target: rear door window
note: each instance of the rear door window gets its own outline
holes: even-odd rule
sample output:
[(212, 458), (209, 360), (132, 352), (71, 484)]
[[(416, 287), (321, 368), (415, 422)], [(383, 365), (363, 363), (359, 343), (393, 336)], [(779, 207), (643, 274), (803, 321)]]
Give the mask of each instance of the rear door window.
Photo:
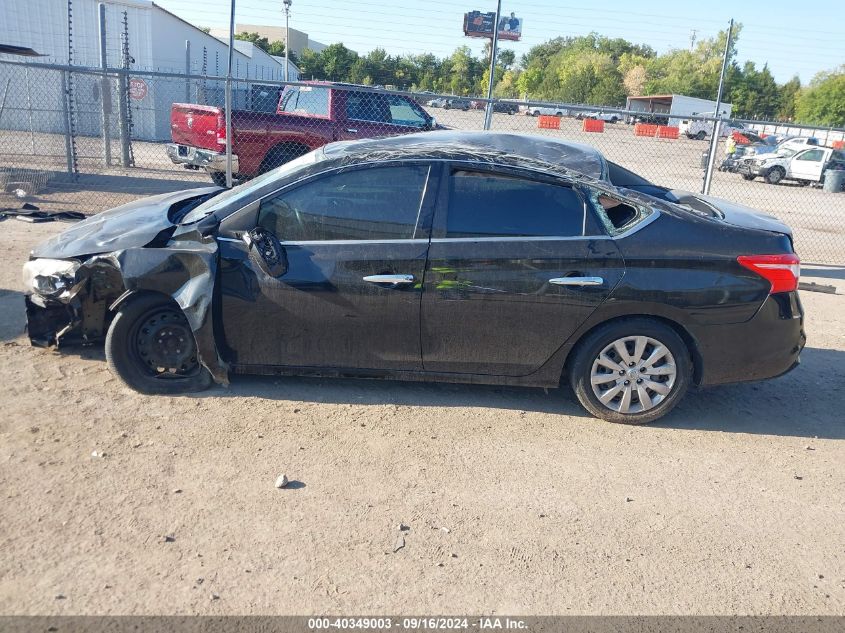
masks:
[(278, 109), (279, 113), (284, 113), (329, 117), (329, 88), (317, 86), (300, 86), (298, 87), (288, 87), (284, 93)]
[(262, 201), (259, 209), (258, 224), (271, 231), (282, 241), (292, 242), (311, 241), (412, 239), (417, 236), (420, 210), (430, 167), (426, 165), (407, 166), (390, 166), (342, 172), (326, 176)]
[(546, 183), (508, 175), (469, 171), (455, 171), (450, 178), (446, 233), (447, 238), (520, 237), (570, 237), (583, 235), (585, 216), (585, 206), (580, 194), (571, 187)]

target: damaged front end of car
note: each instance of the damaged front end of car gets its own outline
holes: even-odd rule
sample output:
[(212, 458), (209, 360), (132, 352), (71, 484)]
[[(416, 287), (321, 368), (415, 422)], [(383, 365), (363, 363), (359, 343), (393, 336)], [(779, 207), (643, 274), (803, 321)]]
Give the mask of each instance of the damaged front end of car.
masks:
[[(116, 210), (102, 214), (106, 221), (91, 218), (35, 248), (23, 269), (28, 337), (33, 345), (45, 347), (97, 343), (105, 338), (112, 318), (121, 305), (142, 293), (153, 293), (172, 300), (181, 308), (195, 337), (199, 362), (206, 367), (217, 383), (228, 382), (228, 368), (219, 355), (215, 341), (212, 309), (218, 258), (218, 247), (211, 227), (180, 227), (172, 222), (165, 211), (173, 206), (173, 197), (162, 197), (159, 204), (148, 205), (149, 213), (128, 208), (119, 218)], [(184, 192), (180, 198), (190, 199)]]

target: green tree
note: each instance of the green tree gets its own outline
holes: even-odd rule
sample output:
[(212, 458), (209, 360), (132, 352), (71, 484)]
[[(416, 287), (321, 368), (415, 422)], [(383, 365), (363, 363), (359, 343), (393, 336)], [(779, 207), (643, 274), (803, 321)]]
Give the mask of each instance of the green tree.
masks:
[(767, 66), (758, 71), (754, 63), (749, 61), (745, 63), (742, 69), (733, 69), (730, 80), (730, 88), (727, 93), (727, 99), (733, 106), (734, 115), (745, 118), (771, 119), (776, 116), (780, 103), (780, 93), (777, 85)]
[(323, 79), (325, 76), (322, 54), (317, 53), (310, 49), (304, 49), (301, 54), (298, 66), (302, 77), (309, 79)]
[(796, 119), (801, 123), (830, 126), (845, 126), (845, 64), (834, 70), (822, 72), (816, 75), (807, 88), (802, 90), (796, 105)]
[(796, 103), (801, 91), (801, 83), (799, 77), (795, 76), (790, 80), (780, 87), (779, 104), (776, 115), (779, 120), (788, 121), (793, 121), (795, 118)]
[(358, 58), (358, 54), (350, 50), (341, 43), (336, 43), (328, 46), (320, 53), (320, 57), (324, 76), (323, 78), (330, 81), (344, 81), (348, 80), (352, 66)]

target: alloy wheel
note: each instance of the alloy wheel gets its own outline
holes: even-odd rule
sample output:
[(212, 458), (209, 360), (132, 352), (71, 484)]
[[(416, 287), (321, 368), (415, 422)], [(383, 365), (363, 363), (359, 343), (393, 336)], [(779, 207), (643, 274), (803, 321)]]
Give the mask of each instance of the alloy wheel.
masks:
[(594, 395), (608, 409), (625, 414), (641, 413), (657, 406), (669, 396), (675, 384), (678, 372), (674, 357), (667, 346), (652, 337), (635, 335), (617, 339), (602, 349), (592, 364), (590, 381)]

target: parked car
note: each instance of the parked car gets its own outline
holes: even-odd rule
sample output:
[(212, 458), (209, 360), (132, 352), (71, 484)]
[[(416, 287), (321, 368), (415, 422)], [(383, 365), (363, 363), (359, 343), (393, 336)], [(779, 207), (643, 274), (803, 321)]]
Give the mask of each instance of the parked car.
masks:
[[(712, 120), (684, 119), (679, 123), (679, 133), (684, 135), (691, 139), (702, 140), (706, 139), (712, 134), (713, 124)], [(725, 138), (737, 131), (745, 131), (745, 126), (740, 122), (728, 120), (724, 120), (720, 128), (720, 138)]]
[(459, 98), (450, 98), (446, 100), (443, 106), (444, 109), (454, 109), (466, 111), (471, 108), (471, 100), (464, 98)]
[(822, 146), (822, 144), (817, 137), (790, 137), (777, 144), (775, 152), (785, 149), (789, 149), (797, 151), (813, 147), (817, 147)]
[(752, 180), (759, 176), (771, 184), (777, 184), (784, 180), (793, 180), (805, 184), (823, 184), (825, 172), (829, 169), (845, 169), (845, 152), (825, 147), (811, 147), (798, 151), (787, 147), (780, 152), (751, 157), (743, 160), (736, 170), (747, 180)]
[(499, 113), (504, 113), (509, 115), (513, 115), (519, 113), (519, 103), (514, 101), (495, 101), (493, 107), (493, 111)]
[(601, 120), (611, 123), (616, 123), (622, 119), (621, 115), (614, 113), (606, 113), (598, 111), (593, 111), (591, 112), (579, 113), (577, 118)]
[(625, 116), (624, 120), (626, 124), (633, 125), (639, 123), (658, 125), (668, 125), (669, 119), (667, 115), (656, 113), (642, 113), (634, 115), (630, 114)]
[[(358, 90), (350, 84), (323, 82), (309, 82), (303, 86), (287, 86), (279, 97), (276, 113), (235, 110), (231, 112), (233, 172), (239, 180), (244, 180), (269, 171), (297, 157), (333, 141), (386, 136), (435, 129), (435, 120), (410, 97), (385, 92)], [(226, 154), (226, 138), (225, 115), (223, 108), (196, 104), (174, 103), (171, 108), (171, 131), (172, 141), (165, 150), (173, 163), (192, 169), (206, 169), (215, 184), (225, 186)]]
[(440, 97), (429, 100), (425, 103), (429, 107), (443, 108), (447, 100), (445, 97)]
[(525, 114), (529, 116), (538, 117), (542, 115), (547, 116), (556, 116), (558, 117), (569, 116), (569, 110), (561, 106), (538, 106), (527, 105), (523, 106)]
[(95, 216), (35, 247), (24, 269), (28, 332), (35, 345), (104, 339), (108, 367), (128, 386), (143, 393), (180, 393), (227, 381), (230, 373), (337, 375), (553, 387), (567, 381), (584, 407), (596, 416), (619, 423), (646, 423), (671, 411), (691, 386), (770, 378), (793, 369), (804, 344), (803, 313), (797, 292), (798, 265), (789, 228), (771, 217), (725, 201), (660, 187), (605, 159), (591, 147), (546, 138), (494, 133), (437, 132), (325, 146), (234, 189), (203, 188), (150, 197)]

